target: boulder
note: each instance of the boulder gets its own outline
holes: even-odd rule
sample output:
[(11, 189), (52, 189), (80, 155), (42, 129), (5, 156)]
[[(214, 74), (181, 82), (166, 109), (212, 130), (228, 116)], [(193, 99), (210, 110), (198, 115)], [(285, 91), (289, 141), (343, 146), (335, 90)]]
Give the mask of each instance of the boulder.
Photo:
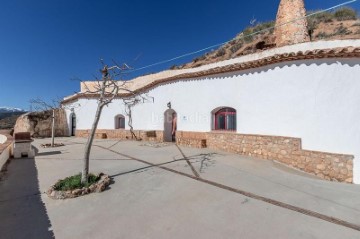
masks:
[[(30, 112), (23, 115), (18, 118), (15, 125), (14, 129), (14, 133), (21, 132), (30, 132), (31, 136), (35, 138), (38, 137), (51, 137), (52, 117), (52, 109), (47, 111), (37, 112)], [(55, 109), (55, 136), (58, 137), (69, 136), (69, 131), (65, 111), (62, 109)]]

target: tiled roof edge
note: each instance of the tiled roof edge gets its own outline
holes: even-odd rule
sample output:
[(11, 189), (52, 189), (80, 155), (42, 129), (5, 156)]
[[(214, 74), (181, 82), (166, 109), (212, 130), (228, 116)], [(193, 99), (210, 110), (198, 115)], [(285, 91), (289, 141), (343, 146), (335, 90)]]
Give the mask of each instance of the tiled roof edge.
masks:
[[(356, 58), (360, 57), (360, 47), (353, 47), (349, 46), (347, 47), (343, 47), (324, 49), (318, 49), (306, 51), (302, 51), (278, 54), (276, 54), (256, 60), (216, 67), (200, 71), (194, 72), (184, 73), (173, 76), (167, 77), (161, 79), (155, 80), (145, 85), (134, 90), (133, 94), (137, 94), (148, 91), (150, 89), (160, 85), (184, 79), (195, 78), (219, 74), (258, 68), (261, 67), (278, 63), (293, 61), (304, 60), (324, 59), (325, 58), (329, 59), (334, 58)], [(62, 101), (62, 105), (76, 100), (80, 98), (97, 98), (98, 94), (79, 93), (66, 98)], [(130, 94), (119, 94), (119, 98), (130, 96)]]

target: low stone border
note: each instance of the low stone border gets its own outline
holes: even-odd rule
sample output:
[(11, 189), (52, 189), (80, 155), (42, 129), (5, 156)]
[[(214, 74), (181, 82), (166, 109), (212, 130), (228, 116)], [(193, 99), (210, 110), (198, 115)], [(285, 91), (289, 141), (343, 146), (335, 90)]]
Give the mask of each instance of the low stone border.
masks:
[(55, 143), (54, 146), (50, 146), (52, 145), (48, 143), (49, 144), (41, 144), (40, 146), (43, 148), (48, 148), (57, 147), (66, 146), (62, 143)]
[(103, 191), (110, 185), (111, 181), (110, 176), (105, 174), (101, 173), (99, 174), (100, 180), (94, 184), (93, 184), (88, 187), (83, 187), (82, 189), (78, 189), (65, 191), (59, 191), (55, 190), (55, 186), (56, 184), (51, 187), (46, 193), (50, 198), (55, 199), (63, 199), (74, 198), (96, 192), (99, 193)]

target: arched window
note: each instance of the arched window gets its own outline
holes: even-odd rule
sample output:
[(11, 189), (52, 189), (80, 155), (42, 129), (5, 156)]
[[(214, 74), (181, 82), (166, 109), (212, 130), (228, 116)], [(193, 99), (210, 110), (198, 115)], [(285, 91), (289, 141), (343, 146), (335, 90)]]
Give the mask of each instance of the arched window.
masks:
[(232, 131), (236, 131), (236, 110), (232, 108), (221, 108), (220, 110), (216, 111), (215, 112), (213, 118), (214, 116), (214, 124), (213, 129), (216, 130)]
[(125, 129), (125, 117), (122, 115), (119, 115), (115, 116), (115, 129)]

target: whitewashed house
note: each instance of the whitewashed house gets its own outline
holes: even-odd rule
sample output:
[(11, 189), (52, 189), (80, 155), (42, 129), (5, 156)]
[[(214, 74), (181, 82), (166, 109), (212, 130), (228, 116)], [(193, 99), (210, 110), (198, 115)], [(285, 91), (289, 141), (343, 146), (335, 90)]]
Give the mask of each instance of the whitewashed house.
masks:
[[(147, 94), (155, 99), (137, 105), (132, 109), (133, 126), (137, 134), (144, 140), (171, 141), (171, 114), (177, 112), (177, 127), (176, 140), (178, 144), (196, 147), (208, 147), (260, 158), (276, 160), (326, 179), (360, 184), (360, 40), (341, 40), (309, 42), (306, 31), (299, 35), (300, 29), (277, 30), (275, 32), (279, 47), (225, 61), (190, 69), (170, 70), (134, 79), (129, 82), (130, 89), (140, 94)], [(70, 135), (86, 136), (91, 128), (98, 101), (90, 95), (84, 94), (84, 86), (79, 93), (65, 98), (62, 103), (67, 106), (67, 115)], [(104, 108), (98, 127), (99, 137), (124, 139), (130, 136), (124, 105), (120, 96), (108, 107)], [(283, 11), (297, 2), (300, 6), (295, 12), (303, 11), (302, 1), (283, 1), (278, 14), (278, 22)], [(298, 28), (306, 28), (304, 21)]]

